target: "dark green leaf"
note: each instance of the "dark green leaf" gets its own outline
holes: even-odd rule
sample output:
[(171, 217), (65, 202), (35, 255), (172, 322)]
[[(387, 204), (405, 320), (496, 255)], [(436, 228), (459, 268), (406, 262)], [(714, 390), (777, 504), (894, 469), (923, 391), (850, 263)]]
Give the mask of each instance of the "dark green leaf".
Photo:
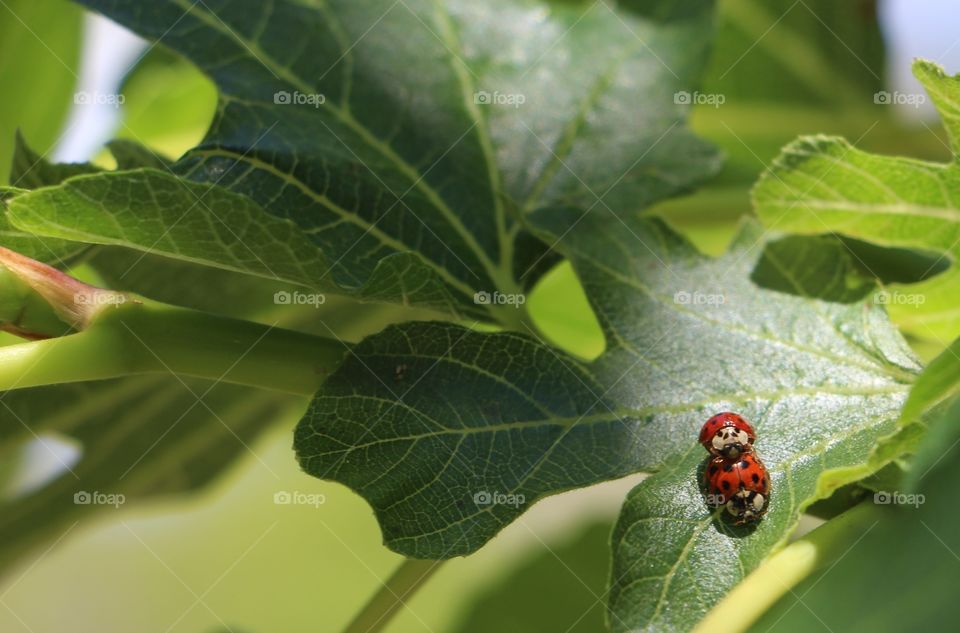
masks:
[(16, 136), (11, 174), (11, 181), (15, 183), (17, 187), (24, 189), (32, 189), (59, 184), (68, 178), (78, 175), (101, 172), (101, 169), (90, 163), (63, 163), (55, 164), (29, 147), (24, 137), (18, 132)]
[(126, 139), (118, 139), (108, 143), (108, 148), (115, 159), (119, 170), (125, 170), (148, 167), (160, 170), (170, 169), (172, 161), (162, 156), (140, 143)]
[[(85, 4), (182, 53), (213, 78), (220, 92), (219, 109), (206, 139), (172, 167), (178, 175), (249, 196), (268, 213), (295, 222), (332, 263), (328, 278), (366, 298), (420, 303), (490, 319), (489, 311), (474, 304), (476, 291), (516, 293), (531, 286), (530, 274), (541, 274), (547, 247), (523, 230), (519, 215), (558, 202), (606, 214), (610, 208), (621, 214), (686, 189), (717, 169), (717, 153), (682, 127), (685, 107), (674, 102), (674, 92), (692, 88), (704, 64), (711, 25), (711, 2), (691, 0), (680, 6), (666, 0), (623, 7), (562, 5), (533, 0), (497, 0), (480, 8), (474, 2), (414, 0), (385, 7), (381, 2), (349, 0), (313, 5), (285, 0), (255, 6), (233, 0), (192, 4), (170, 0), (144, 5), (133, 0), (83, 0)], [(149, 208), (155, 184), (120, 171), (90, 179), (97, 200), (117, 188), (130, 194), (108, 209), (127, 234), (141, 213), (158, 214)], [(39, 215), (53, 214), (48, 191), (22, 201)], [(74, 227), (91, 241), (103, 241), (104, 222)], [(29, 229), (60, 234), (54, 226), (35, 221)], [(168, 254), (191, 250), (179, 242)], [(492, 310), (501, 321), (513, 313)], [(201, 205), (191, 215), (207, 216)]]
[(767, 244), (751, 276), (754, 283), (766, 288), (803, 296), (837, 302), (846, 303), (862, 300), (877, 287), (875, 283), (865, 278), (850, 252), (841, 240), (830, 236), (810, 238), (791, 236)]
[[(184, 182), (169, 172), (153, 169), (83, 175), (69, 179), (59, 187), (24, 193), (8, 202), (8, 216), (17, 227), (42, 236), (52, 236), (78, 242), (125, 246), (166, 254), (181, 260), (213, 266), (261, 277), (305, 285), (319, 284), (328, 270), (319, 252), (293, 223), (266, 213), (249, 198), (212, 185)], [(154, 204), (140, 205), (141, 196), (148, 198)], [(123, 173), (123, 178), (108, 178)]]
[[(442, 558), (472, 552), (541, 496), (640, 470), (666, 470), (634, 496), (656, 495), (659, 516), (687, 516), (706, 539), (728, 539), (714, 527), (697, 491), (696, 466), (703, 459), (695, 440), (699, 426), (712, 412), (735, 407), (764, 429), (765, 458), (782, 492), (758, 534), (743, 541), (745, 567), (753, 565), (789, 534), (803, 505), (844, 482), (840, 476), (818, 484), (817, 476), (827, 468), (864, 465), (877, 436), (891, 430), (917, 364), (879, 307), (827, 303), (756, 288), (748, 279), (760, 251), (749, 249), (762, 239), (754, 226), (744, 231), (733, 250), (721, 259), (705, 258), (660, 223), (629, 219), (624, 229), (593, 217), (563, 240), (561, 250), (571, 258), (605, 332), (608, 350), (594, 363), (583, 364), (550, 349), (534, 339), (514, 334), (482, 334), (451, 325), (409, 323), (366, 340), (321, 389), (297, 431), (296, 446), (301, 463), (310, 474), (345, 482), (371, 501), (390, 547), (409, 556)], [(657, 600), (658, 592), (630, 592), (618, 585), (614, 607), (625, 621), (640, 627), (643, 609)], [(686, 593), (673, 593), (662, 589), (670, 613), (703, 611)], [(742, 573), (731, 545), (725, 558), (711, 558), (732, 579)], [(621, 571), (632, 568), (636, 551), (623, 543), (616, 564)], [(668, 538), (682, 542), (689, 526), (680, 522)], [(554, 209), (546, 217), (564, 226), (563, 211)], [(791, 430), (801, 423), (815, 432), (799, 437)], [(659, 548), (665, 561), (682, 550)], [(485, 505), (484, 492), (503, 503)], [(655, 549), (663, 538), (643, 542)]]

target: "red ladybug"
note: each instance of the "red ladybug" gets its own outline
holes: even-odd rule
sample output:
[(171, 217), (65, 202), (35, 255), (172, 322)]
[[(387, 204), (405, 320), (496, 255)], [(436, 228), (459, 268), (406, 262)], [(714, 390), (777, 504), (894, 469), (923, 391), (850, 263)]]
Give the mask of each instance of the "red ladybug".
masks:
[(742, 454), (752, 452), (752, 446), (756, 438), (755, 432), (751, 425), (740, 415), (730, 412), (722, 412), (711, 417), (704, 423), (699, 436), (699, 441), (711, 455), (724, 457), (731, 460), (738, 460)]
[(770, 489), (770, 480), (765, 465), (752, 453), (746, 453), (738, 460), (729, 460), (721, 456), (710, 459), (705, 470), (705, 479), (709, 504), (714, 507), (725, 506), (727, 510), (734, 518), (734, 524), (738, 525), (758, 521), (767, 511)]

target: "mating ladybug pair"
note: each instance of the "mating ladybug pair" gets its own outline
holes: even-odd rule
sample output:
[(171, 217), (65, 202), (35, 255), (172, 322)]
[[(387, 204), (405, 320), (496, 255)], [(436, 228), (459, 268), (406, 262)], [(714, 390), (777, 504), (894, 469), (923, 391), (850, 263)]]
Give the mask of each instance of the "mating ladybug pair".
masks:
[(765, 514), (768, 505), (770, 485), (769, 475), (752, 447), (757, 436), (750, 424), (738, 414), (730, 412), (716, 414), (706, 421), (700, 432), (699, 441), (711, 455), (706, 465), (704, 474), (708, 503), (713, 507), (725, 506), (729, 514), (733, 516), (735, 526), (757, 521)]

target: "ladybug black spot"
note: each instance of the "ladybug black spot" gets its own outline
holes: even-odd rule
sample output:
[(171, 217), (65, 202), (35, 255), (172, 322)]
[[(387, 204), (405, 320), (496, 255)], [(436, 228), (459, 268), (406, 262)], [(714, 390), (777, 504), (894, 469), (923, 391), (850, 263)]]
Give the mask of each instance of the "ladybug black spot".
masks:
[(749, 465), (748, 461), (744, 460), (740, 463), (740, 467), (743, 469), (747, 469), (749, 466)]
[(715, 465), (711, 465), (709, 469), (710, 474), (712, 474), (716, 473), (718, 469), (717, 465), (713, 464)]
[(732, 464), (728, 464), (730, 463), (724, 465), (724, 471), (727, 472), (731, 472), (733, 468)]
[(755, 472), (752, 476), (752, 480), (754, 484), (758, 483), (760, 479), (758, 475)]
[(726, 481), (723, 481), (721, 485), (724, 490), (729, 490), (730, 488), (730, 482), (725, 480)]

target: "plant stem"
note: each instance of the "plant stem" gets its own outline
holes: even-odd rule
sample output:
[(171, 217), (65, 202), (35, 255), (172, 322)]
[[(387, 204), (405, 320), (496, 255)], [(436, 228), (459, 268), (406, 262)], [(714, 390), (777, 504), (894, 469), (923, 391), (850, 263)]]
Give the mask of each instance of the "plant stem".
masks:
[(789, 545), (767, 560), (738, 584), (698, 624), (692, 633), (703, 633), (720, 630), (730, 633), (738, 633), (748, 630), (755, 621), (781, 598), (812, 573), (844, 555), (877, 521), (877, 507), (870, 503), (862, 503), (841, 514)]
[(103, 311), (87, 329), (67, 336), (0, 348), (0, 391), (61, 383), (103, 379), (152, 372), (169, 372), (311, 396), (326, 377), (340, 364), (348, 349), (343, 342), (270, 326), (218, 316), (159, 303), (145, 301), (127, 303)]
[(344, 629), (344, 633), (376, 633), (384, 629), (395, 614), (432, 575), (440, 568), (445, 561), (406, 559), (366, 604), (349, 625)]

